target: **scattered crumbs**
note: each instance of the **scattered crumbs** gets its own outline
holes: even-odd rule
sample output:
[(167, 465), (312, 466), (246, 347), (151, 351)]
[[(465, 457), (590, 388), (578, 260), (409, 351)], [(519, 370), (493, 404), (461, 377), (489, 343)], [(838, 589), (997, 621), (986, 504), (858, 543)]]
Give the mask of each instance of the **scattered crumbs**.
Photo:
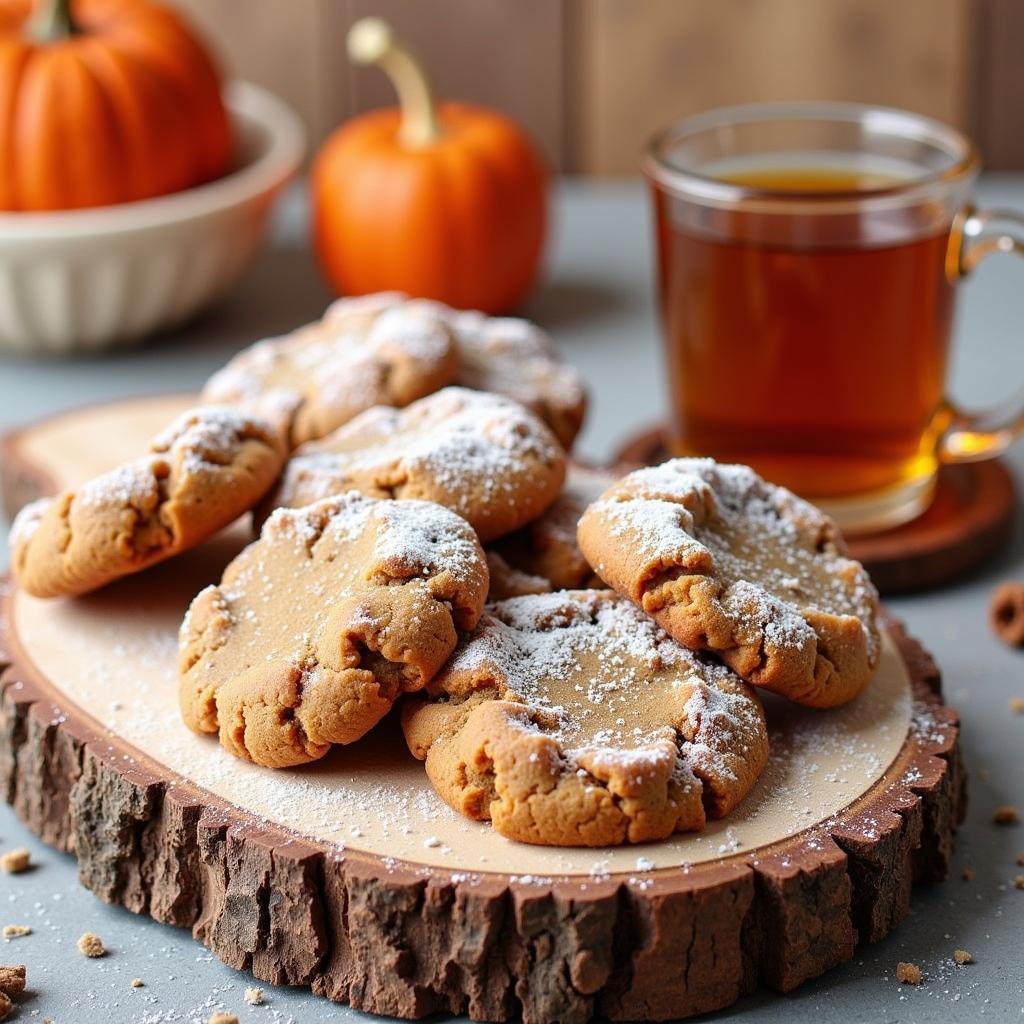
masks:
[(1010, 698), (1009, 703), (1009, 707), (1012, 712), (1019, 715), (1024, 715), (1024, 697), (1015, 696)]
[(130, 984), (132, 988), (139, 988), (144, 987), (144, 981), (140, 978), (137, 977), (132, 979)]
[(26, 936), (32, 933), (32, 929), (30, 926), (17, 924), (8, 924), (3, 927), (3, 937), (8, 939)]
[(107, 950), (102, 941), (98, 936), (90, 932), (86, 932), (77, 940), (77, 947), (80, 953), (89, 958), (98, 958), (106, 955)]
[(1019, 823), (1020, 819), (1020, 812), (1016, 807), (1009, 805), (998, 806), (993, 814), (993, 822), (998, 825), (1014, 825)]
[(1016, 889), (1020, 890), (1024, 890), (1024, 874), (1017, 874), (1014, 879), (1014, 885)]
[(7, 996), (19, 995), (25, 991), (26, 985), (26, 965), (0, 965), (0, 992)]
[(917, 965), (902, 961), (898, 963), (896, 971), (896, 978), (901, 984), (920, 985), (924, 979), (920, 969)]
[(441, 841), (435, 836), (431, 835), (424, 839), (423, 842), (424, 847), (429, 848), (436, 848), (441, 845)]
[(636, 859), (636, 871), (651, 871), (655, 866), (653, 861), (646, 857), (641, 856)]
[(963, 881), (968, 882), (972, 880), (974, 875), (974, 869), (970, 867), (964, 867), (962, 871), (961, 876)]
[(958, 966), (964, 966), (975, 962), (973, 955), (969, 952), (963, 949), (956, 949), (953, 955), (953, 959)]
[(0, 869), (7, 873), (14, 874), (25, 872), (32, 866), (30, 852), (24, 848), (16, 848), (0, 855)]
[(239, 1024), (239, 1019), (235, 1014), (217, 1011), (209, 1016), (207, 1024)]
[(1017, 855), (1016, 860), (1016, 864), (1019, 866), (1024, 866), (1024, 851), (1023, 851)]
[(258, 987), (250, 987), (245, 990), (244, 997), (245, 1001), (248, 1005), (255, 1006), (263, 1005), (264, 1001), (264, 994), (262, 988)]

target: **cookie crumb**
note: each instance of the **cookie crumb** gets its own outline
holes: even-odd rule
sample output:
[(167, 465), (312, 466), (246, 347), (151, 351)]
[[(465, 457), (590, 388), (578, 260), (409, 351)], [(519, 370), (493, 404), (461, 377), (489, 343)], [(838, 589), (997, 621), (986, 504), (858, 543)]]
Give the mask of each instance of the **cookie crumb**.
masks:
[(953, 956), (955, 963), (959, 966), (963, 966), (975, 963), (975, 959), (971, 953), (962, 949), (955, 949)]
[(974, 875), (974, 869), (970, 867), (964, 867), (961, 876), (963, 881), (968, 882), (972, 880)]
[(1024, 715), (1024, 697), (1015, 697), (1010, 698), (1009, 703), (1009, 707), (1012, 712), (1019, 715)]
[(1023, 851), (1017, 855), (1016, 860), (1016, 864), (1019, 866), (1024, 866), (1024, 851)]
[(86, 932), (79, 939), (77, 943), (77, 947), (80, 953), (89, 958), (98, 958), (106, 955), (107, 950), (102, 941), (98, 936), (90, 932)]
[(0, 1021), (6, 1020), (13, 1009), (13, 1003), (9, 996), (8, 996), (0, 990)]
[(0, 965), (0, 992), (8, 996), (19, 995), (24, 992), (26, 985), (26, 965)]
[(31, 861), (31, 856), (29, 850), (25, 848), (15, 848), (0, 855), (0, 869), (9, 874), (16, 874), (25, 872), (32, 866)]
[(923, 977), (921, 970), (917, 965), (906, 962), (899, 962), (897, 966), (896, 973), (897, 980), (902, 984), (918, 985), (922, 983)]
[(1014, 887), (1020, 890), (1024, 890), (1024, 874), (1018, 874), (1014, 879)]
[(206, 1024), (239, 1024), (239, 1018), (234, 1014), (219, 1011), (210, 1015)]
[(144, 987), (144, 981), (140, 978), (133, 978), (131, 981), (131, 988), (139, 988)]
[(26, 925), (12, 924), (8, 924), (3, 927), (3, 938), (14, 938), (26, 936), (32, 933), (32, 928)]
[(263, 1005), (264, 1001), (264, 995), (263, 990), (259, 987), (250, 987), (245, 990), (244, 998), (246, 1003), (253, 1006)]
[(993, 822), (998, 825), (1013, 825), (1019, 823), (1020, 817), (1020, 813), (1018, 809), (1011, 805), (998, 806), (993, 814)]

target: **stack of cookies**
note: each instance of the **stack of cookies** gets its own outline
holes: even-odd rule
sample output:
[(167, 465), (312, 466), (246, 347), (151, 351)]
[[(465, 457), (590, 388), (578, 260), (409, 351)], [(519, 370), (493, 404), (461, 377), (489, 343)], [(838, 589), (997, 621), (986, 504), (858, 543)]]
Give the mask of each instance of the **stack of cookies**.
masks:
[(835, 525), (816, 509), (743, 467), (682, 458), (623, 476), (573, 465), (566, 455), (583, 420), (582, 381), (535, 326), (387, 294), (336, 302), (319, 322), (250, 347), (209, 380), (199, 404), (151, 442), (150, 453), (72, 491), (23, 508), (12, 528), (13, 565), (21, 587), (42, 598), (82, 594), (189, 549), (250, 510), (259, 534), (191, 604), (180, 631), (180, 704), (186, 726), (213, 735), (236, 757), (275, 769), (299, 766), (324, 756), (335, 743), (372, 742), (372, 729), (397, 706), (407, 741), (440, 797), (467, 817), (487, 821), (506, 837), (537, 844), (595, 846), (655, 840), (728, 814), (753, 788), (768, 759), (768, 732), (758, 687), (815, 708), (851, 701), (868, 684), (878, 659), (877, 596), (862, 566), (846, 558)]

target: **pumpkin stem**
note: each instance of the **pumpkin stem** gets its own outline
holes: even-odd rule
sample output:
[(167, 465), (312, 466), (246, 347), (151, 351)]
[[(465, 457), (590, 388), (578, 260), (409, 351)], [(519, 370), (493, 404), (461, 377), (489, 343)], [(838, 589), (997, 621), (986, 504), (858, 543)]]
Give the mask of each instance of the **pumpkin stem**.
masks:
[(36, 41), (44, 43), (58, 41), (74, 35), (77, 30), (71, 14), (71, 0), (44, 0), (29, 25), (29, 33)]
[(353, 24), (347, 36), (347, 47), (350, 58), (357, 64), (379, 67), (389, 76), (398, 94), (402, 115), (398, 139), (407, 147), (416, 148), (428, 145), (440, 135), (433, 92), (421, 64), (395, 37), (391, 26), (381, 18), (366, 17)]

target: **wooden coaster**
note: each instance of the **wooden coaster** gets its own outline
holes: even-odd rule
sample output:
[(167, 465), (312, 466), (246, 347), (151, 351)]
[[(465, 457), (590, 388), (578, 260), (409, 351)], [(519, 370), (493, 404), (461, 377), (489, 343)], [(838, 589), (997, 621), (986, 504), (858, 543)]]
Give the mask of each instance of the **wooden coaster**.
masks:
[[(895, 594), (926, 589), (959, 579), (993, 555), (1007, 543), (1012, 529), (1017, 501), (1014, 481), (1007, 467), (998, 459), (985, 462), (940, 466), (935, 497), (928, 510), (914, 521), (886, 531), (848, 538), (851, 556), (865, 564), (881, 594)], [(662, 428), (653, 428), (629, 440), (619, 451), (616, 462), (652, 465), (670, 457), (664, 445)]]
[[(772, 698), (766, 702), (773, 756), (758, 786), (733, 814), (702, 832), (637, 847), (596, 850), (533, 847), (506, 841), (486, 825), (464, 820), (441, 803), (392, 724), (308, 767), (278, 773), (234, 760), (210, 737), (195, 736), (181, 725), (176, 705), (176, 629), (189, 600), (250, 537), (243, 521), (194, 552), (76, 600), (40, 601), (0, 582), (0, 789), (22, 820), (45, 841), (78, 857), (81, 882), (105, 900), (189, 929), (223, 961), (272, 983), (300, 985), (361, 1010), (410, 1018), (434, 1012), (467, 1013), (474, 1019), (534, 1022), (679, 1018), (724, 1007), (762, 983), (785, 992), (853, 956), (856, 940), (879, 940), (907, 915), (913, 883), (947, 876), (954, 828), (963, 815), (963, 783), (956, 713), (943, 705), (936, 666), (898, 623), (888, 620), (881, 668), (865, 694), (845, 708), (815, 711)], [(20, 478), (59, 488), (109, 466), (111, 446), (84, 443), (91, 431), (149, 434), (159, 411), (137, 402), (97, 410), (102, 430), (83, 412), (74, 425), (43, 424), (42, 436), (82, 439), (76, 458), (51, 450), (29, 429), (16, 438)]]

